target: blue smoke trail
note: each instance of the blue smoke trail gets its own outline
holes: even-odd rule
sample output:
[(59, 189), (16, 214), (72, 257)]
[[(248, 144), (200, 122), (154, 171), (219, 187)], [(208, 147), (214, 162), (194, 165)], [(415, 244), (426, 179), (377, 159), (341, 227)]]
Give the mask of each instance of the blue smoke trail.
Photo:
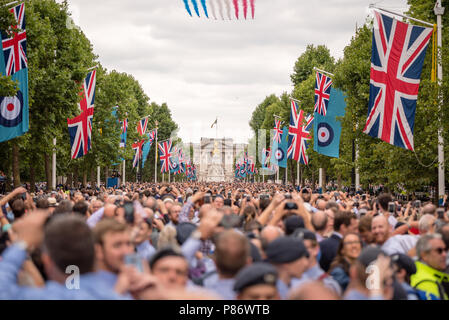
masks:
[(192, 15), (188, 2), (188, 0), (183, 0), (185, 5), (185, 7), (190, 16), (192, 16)]
[(198, 5), (196, 0), (191, 0), (192, 3), (194, 7), (194, 9), (198, 17), (200, 17), (198, 6)]
[(206, 0), (201, 0), (201, 3), (204, 11), (207, 18), (209, 18), (208, 15), (206, 3)]

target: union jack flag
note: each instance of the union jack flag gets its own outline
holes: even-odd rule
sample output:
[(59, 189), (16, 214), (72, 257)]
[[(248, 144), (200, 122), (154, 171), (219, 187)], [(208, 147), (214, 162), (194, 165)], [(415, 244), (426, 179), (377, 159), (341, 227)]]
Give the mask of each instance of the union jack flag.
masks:
[(156, 138), (157, 134), (157, 129), (152, 130), (151, 133), (150, 131), (148, 135), (149, 139), (149, 143), (150, 141), (151, 145)]
[(283, 132), (282, 128), (281, 130), (281, 124), (282, 126), (281, 120), (275, 119), (274, 136), (273, 141), (278, 143), (279, 144), (281, 143), (281, 139)]
[(146, 117), (144, 118), (138, 122), (137, 130), (140, 136), (146, 135), (145, 134), (147, 129), (148, 121), (148, 117)]
[(370, 94), (367, 123), (364, 129), (364, 133), (382, 140), (390, 144), (414, 151), (414, 139), (413, 135), (416, 106), (422, 69), (427, 47), (432, 34), (432, 29), (407, 24), (382, 14), (375, 12), (375, 22), (373, 34), (373, 41), (370, 84)]
[(95, 93), (96, 83), (96, 71), (94, 70), (88, 74), (83, 84), (82, 90), (80, 94), (81, 100), (79, 104), (79, 108), (81, 111), (80, 115), (72, 119), (67, 119), (69, 131), (71, 148), (71, 155), (72, 159), (80, 158), (88, 153), (91, 148), (91, 143), (92, 125), (94, 110)]
[(135, 152), (133, 160), (133, 168), (137, 167), (140, 159), (142, 158), (142, 154), (143, 146), (145, 142), (145, 140), (135, 142), (132, 146), (133, 150), (135, 150)]
[(179, 169), (178, 174), (184, 173), (186, 170), (186, 160), (183, 153), (183, 151), (180, 147), (178, 155)]
[(171, 164), (171, 157), (173, 156), (172, 147), (172, 143), (171, 139), (168, 140), (161, 143), (158, 143), (158, 147), (160, 152), (161, 170), (161, 173), (170, 172)]
[[(17, 25), (12, 27), (13, 30), (11, 34), (3, 35), (2, 46), (3, 46), (4, 58), (6, 69), (6, 75), (10, 76), (19, 71), (27, 68), (26, 41), (27, 43), (26, 34), (25, 3), (22, 3), (9, 10), (14, 16), (17, 22)], [(15, 31), (20, 30), (22, 31)]]
[(324, 116), (326, 115), (330, 97), (332, 83), (332, 79), (321, 73), (317, 72), (316, 74), (315, 91), (315, 105), (314, 112), (320, 114)]
[(312, 115), (310, 115), (305, 119), (303, 110), (299, 110), (299, 106), (296, 101), (291, 100), (291, 112), (289, 132), (289, 146), (287, 151), (288, 159), (293, 159), (303, 164), (308, 165), (308, 157), (306, 151), (308, 147), (307, 141), (311, 140), (311, 136), (310, 131), (312, 128), (313, 119), (314, 119)]

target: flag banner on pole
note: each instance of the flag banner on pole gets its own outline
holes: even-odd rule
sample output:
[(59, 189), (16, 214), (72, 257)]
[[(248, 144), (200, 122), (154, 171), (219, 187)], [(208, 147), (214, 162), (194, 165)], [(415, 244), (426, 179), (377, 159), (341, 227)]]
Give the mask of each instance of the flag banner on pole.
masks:
[(264, 169), (268, 168), (268, 165), (270, 161), (271, 155), (271, 149), (267, 148), (269, 149), (264, 148), (262, 151), (262, 169)]
[(136, 168), (138, 165), (139, 161), (142, 157), (142, 152), (145, 141), (145, 140), (135, 142), (132, 146), (133, 150), (135, 150), (135, 152), (133, 160), (133, 168)]
[(314, 149), (317, 153), (331, 157), (339, 158), (340, 139), (341, 137), (342, 127), (341, 122), (336, 119), (335, 117), (344, 116), (346, 107), (345, 97), (342, 91), (337, 89), (332, 88), (329, 101), (329, 107), (327, 115), (323, 117), (320, 113), (315, 113), (314, 128)]
[(279, 167), (286, 168), (287, 164), (287, 160), (288, 142), (289, 132), (288, 127), (284, 127), (282, 131), (281, 141), (279, 144), (277, 141), (273, 141), (271, 161), (271, 163)]
[(120, 144), (120, 148), (126, 148), (127, 134), (128, 123), (128, 119), (126, 117), (121, 123), (121, 127)]
[(86, 155), (91, 148), (92, 124), (93, 120), (96, 82), (96, 70), (89, 72), (83, 83), (80, 95), (81, 99), (78, 105), (81, 112), (80, 115), (72, 119), (67, 119), (69, 131), (71, 148), (71, 155), (72, 159), (77, 159)]
[(141, 136), (145, 135), (147, 129), (148, 123), (148, 117), (146, 117), (141, 120), (140, 119), (138, 123), (137, 130), (138, 134)]
[(291, 100), (291, 112), (287, 153), (288, 159), (292, 159), (306, 165), (308, 164), (308, 154), (307, 156), (308, 143), (307, 141), (311, 140), (311, 133), (312, 125), (314, 118), (310, 115), (305, 118), (304, 111), (299, 109), (299, 106), (295, 100)]
[(143, 148), (142, 162), (142, 166), (143, 168), (148, 157), (152, 145), (156, 138), (157, 132), (156, 128), (147, 134), (148, 140), (145, 144)]
[(1, 30), (2, 47), (0, 59), (0, 73), (4, 76), (11, 76), (12, 80), (19, 82), (19, 89), (16, 95), (12, 97), (0, 97), (0, 142), (8, 141), (16, 137), (24, 135), (29, 129), (29, 103), (28, 80), (28, 68), (26, 52), (26, 33), (25, 4), (23, 3), (9, 10), (14, 14), (18, 26), (13, 26), (13, 29), (21, 29), (21, 32), (14, 32), (7, 34)]
[(281, 143), (281, 137), (283, 132), (281, 128), (282, 122), (281, 124), (281, 120), (277, 119), (275, 119), (274, 133), (273, 142), (280, 143)]
[(432, 33), (432, 28), (426, 28), (405, 23), (375, 11), (373, 35), (371, 67), (370, 86), (370, 93), (367, 122), (363, 132), (373, 137), (378, 138), (390, 144), (413, 151), (414, 147), (414, 136), (413, 138), (416, 107), (423, 64), (428, 46)]
[(171, 165), (172, 149), (172, 143), (171, 139), (168, 140), (158, 144), (160, 155), (159, 154), (161, 165), (161, 173), (165, 173), (170, 172)]
[(325, 116), (327, 112), (329, 101), (332, 84), (333, 83), (331, 78), (319, 72), (316, 72), (315, 91), (315, 103), (314, 112)]

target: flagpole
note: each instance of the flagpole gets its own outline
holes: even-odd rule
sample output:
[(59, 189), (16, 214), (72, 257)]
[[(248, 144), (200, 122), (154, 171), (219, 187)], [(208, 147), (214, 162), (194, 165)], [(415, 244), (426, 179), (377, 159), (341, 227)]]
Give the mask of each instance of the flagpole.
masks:
[(52, 169), (52, 189), (55, 190), (56, 190), (56, 138), (53, 139), (54, 150), (53, 148)]
[(97, 166), (97, 187), (100, 188), (100, 166)]
[(158, 149), (158, 121), (156, 120), (156, 137), (155, 154), (155, 182), (157, 185), (157, 165)]
[[(445, 191), (445, 172), (444, 143), (444, 139), (442, 133), (442, 129), (439, 125), (438, 134), (438, 159), (439, 163), (438, 172), (438, 189), (439, 203), (441, 206), (444, 197)], [(437, 17), (437, 40), (438, 52), (441, 52), (442, 46), (442, 16), (444, 13), (444, 7), (442, 7), (441, 0), (437, 0), (435, 5), (434, 12)], [(441, 90), (441, 86), (443, 79), (443, 73), (442, 62), (440, 57), (438, 57), (438, 68), (437, 68), (439, 87), (439, 95), (438, 93), (440, 114), (442, 114), (443, 98)]]
[[(395, 15), (411, 20), (417, 22), (424, 24), (433, 28), (434, 26), (435, 25), (428, 22), (414, 18), (388, 10), (383, 8), (378, 7), (374, 4), (370, 4), (369, 7), (369, 8), (374, 9), (378, 9), (376, 10), (382, 11)], [(438, 5), (440, 9), (441, 7), (441, 0), (437, 0), (436, 7), (437, 9)], [(444, 10), (442, 14), (441, 12), (441, 16), (444, 12)], [(438, 16), (438, 15), (436, 12), (435, 14)]]
[(313, 70), (316, 71), (327, 74), (328, 75), (332, 77), (334, 77), (334, 74), (331, 73), (320, 69), (315, 67), (314, 66)]
[(297, 163), (297, 184), (299, 187), (300, 183), (300, 177), (299, 172), (300, 168), (299, 161)]
[(123, 163), (123, 169), (122, 180), (123, 180), (122, 184), (125, 185), (126, 183), (126, 162), (124, 161), (126, 161), (124, 158)]

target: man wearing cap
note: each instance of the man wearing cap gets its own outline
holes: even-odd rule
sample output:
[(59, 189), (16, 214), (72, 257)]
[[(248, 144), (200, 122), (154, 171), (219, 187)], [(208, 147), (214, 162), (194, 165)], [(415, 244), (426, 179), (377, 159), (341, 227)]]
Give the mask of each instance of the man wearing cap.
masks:
[(292, 283), (292, 288), (297, 288), (303, 285), (308, 282), (313, 281), (322, 281), (325, 286), (331, 289), (339, 296), (341, 295), (342, 291), (340, 285), (333, 278), (323, 271), (319, 265), (318, 261), (319, 251), (319, 246), (316, 235), (315, 233), (307, 229), (297, 229), (292, 235), (292, 237), (302, 240), (309, 253), (309, 261), (307, 269), (299, 280), (295, 279)]
[(355, 264), (350, 267), (350, 282), (345, 294), (345, 300), (390, 300), (393, 296), (394, 291), (393, 286), (393, 271), (390, 265), (391, 260), (380, 248), (374, 247), (368, 247), (363, 249)]
[(290, 237), (280, 237), (268, 244), (266, 251), (267, 261), (273, 265), (277, 269), (279, 276), (277, 283), (277, 286), (281, 299), (287, 299), (288, 293), (291, 287), (293, 278), (300, 279), (304, 272), (308, 266), (309, 253), (301, 240)]
[[(427, 300), (425, 292), (411, 287), (410, 283), (410, 279), (412, 275), (416, 273), (416, 268), (415, 263), (412, 258), (404, 254), (398, 253), (391, 256), (391, 260), (393, 264), (396, 280), (401, 284), (407, 295), (407, 300)], [(438, 298), (432, 295), (432, 300), (438, 300)]]
[(234, 289), (237, 295), (237, 300), (279, 300), (280, 298), (276, 285), (278, 278), (278, 274), (276, 268), (267, 263), (259, 262), (246, 267), (237, 274), (235, 281)]

